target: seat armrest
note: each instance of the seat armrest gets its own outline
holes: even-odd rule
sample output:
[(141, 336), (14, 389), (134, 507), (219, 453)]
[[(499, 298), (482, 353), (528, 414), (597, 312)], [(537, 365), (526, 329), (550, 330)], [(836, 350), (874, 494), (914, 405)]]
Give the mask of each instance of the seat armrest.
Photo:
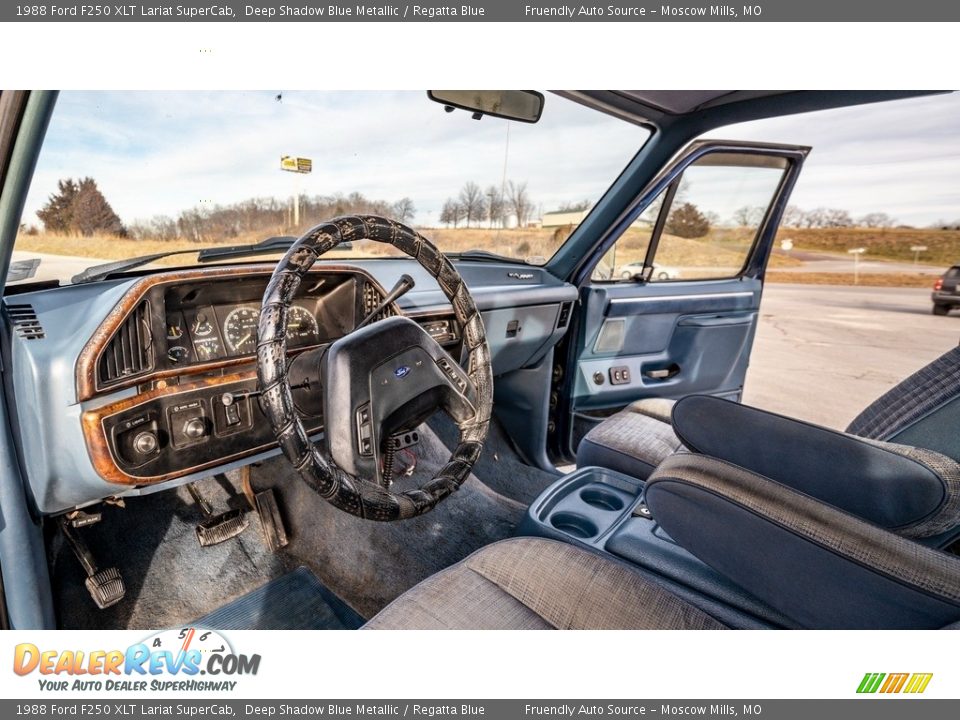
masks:
[(677, 402), (671, 414), (674, 430), (685, 446), (694, 452), (725, 460), (781, 483), (875, 524), (908, 537), (925, 537), (944, 532), (960, 524), (960, 464), (933, 451), (864, 439), (715, 397), (694, 394)]
[(656, 520), (677, 543), (711, 567), (804, 628), (837, 629), (887, 628), (937, 629), (960, 620), (960, 558), (927, 547), (866, 522), (804, 494), (724, 461), (695, 454), (679, 454), (665, 460), (646, 482), (645, 499)]

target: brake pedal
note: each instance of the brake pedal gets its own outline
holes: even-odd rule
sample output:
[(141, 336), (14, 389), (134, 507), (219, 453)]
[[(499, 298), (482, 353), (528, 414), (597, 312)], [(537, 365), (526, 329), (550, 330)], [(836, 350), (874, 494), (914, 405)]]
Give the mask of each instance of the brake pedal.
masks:
[(71, 548), (87, 575), (85, 585), (91, 597), (99, 609), (104, 609), (121, 601), (125, 595), (125, 585), (118, 569), (114, 567), (106, 568), (102, 570), (98, 569), (95, 559), (87, 544), (79, 534), (72, 518), (67, 515), (61, 515), (59, 519), (61, 529)]
[(198, 524), (195, 529), (197, 538), (200, 545), (205, 547), (222, 543), (241, 534), (248, 527), (249, 522), (243, 510), (229, 510), (220, 514), (214, 514), (211, 505), (203, 496), (195, 483), (188, 483), (187, 487), (192, 497), (200, 509), (205, 519)]
[(125, 585), (122, 577), (116, 567), (111, 567), (98, 572), (86, 579), (85, 586), (99, 609), (104, 609), (118, 603), (125, 595)]
[(196, 526), (196, 535), (201, 546), (209, 546), (219, 544), (239, 535), (248, 527), (249, 523), (245, 513), (241, 510), (232, 510), (210, 517)]

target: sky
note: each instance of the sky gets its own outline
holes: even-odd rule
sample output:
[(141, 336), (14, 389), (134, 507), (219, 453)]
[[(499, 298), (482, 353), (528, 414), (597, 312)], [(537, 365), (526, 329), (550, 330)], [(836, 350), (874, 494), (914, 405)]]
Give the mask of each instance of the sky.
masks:
[[(477, 122), (461, 111), (448, 114), (422, 92), (319, 92), (267, 93), (67, 92), (60, 95), (27, 202), (24, 222), (31, 223), (60, 178), (92, 176), (125, 223), (162, 215), (176, 216), (183, 209), (265, 196), (288, 197), (297, 191), (313, 195), (358, 191), (372, 199), (395, 201), (407, 195), (415, 201), (417, 224), (437, 225), (441, 204), (471, 179), (483, 188), (502, 185), (504, 178), (525, 182), (538, 211), (550, 211), (562, 203), (598, 199), (646, 140), (646, 130), (548, 93), (543, 118), (535, 126), (487, 118)], [(960, 93), (764, 120), (712, 131), (707, 137), (812, 145), (813, 149), (791, 201), (805, 210), (820, 206), (844, 208), (856, 216), (883, 211), (905, 224), (921, 226), (960, 218)], [(280, 155), (297, 155), (313, 159), (314, 173), (302, 176), (279, 171)]]

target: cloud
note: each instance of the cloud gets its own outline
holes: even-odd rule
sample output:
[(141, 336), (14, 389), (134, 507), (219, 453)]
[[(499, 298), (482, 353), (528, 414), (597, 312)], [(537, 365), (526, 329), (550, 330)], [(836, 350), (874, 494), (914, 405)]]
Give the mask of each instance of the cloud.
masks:
[[(534, 202), (547, 212), (564, 202), (598, 199), (645, 141), (647, 131), (550, 95), (542, 121), (536, 125), (508, 124), (495, 119), (472, 120), (466, 112), (446, 113), (421, 92), (352, 92), (284, 93), (280, 103), (272, 92), (64, 92), (58, 102), (27, 202), (27, 223), (63, 177), (93, 176), (126, 223), (205, 204), (223, 204), (258, 196), (289, 197), (296, 189), (309, 194), (362, 192), (369, 197), (393, 201), (409, 195), (416, 203), (418, 223), (435, 223), (443, 201), (471, 179), (484, 187), (502, 185), (506, 155), (508, 180), (526, 181)], [(960, 217), (960, 95), (953, 94), (778, 118), (722, 128), (709, 134), (714, 137), (813, 145), (792, 202), (802, 207), (842, 207), (856, 216), (879, 210), (916, 225)], [(315, 171), (307, 177), (279, 171), (279, 157), (289, 153), (313, 158)]]
[(807, 209), (820, 206), (846, 208), (855, 217), (874, 211), (886, 212), (902, 222), (919, 225), (960, 217), (960, 93), (881, 103), (754, 122), (724, 128), (711, 134), (730, 138), (778, 142), (813, 146), (793, 195), (792, 203)]
[[(508, 124), (494, 119), (472, 120), (466, 112), (446, 113), (421, 92), (347, 93), (285, 93), (280, 103), (273, 93), (64, 93), (53, 119), (28, 202), (28, 211), (38, 209), (61, 177), (93, 175), (120, 216), (127, 222), (160, 214), (175, 215), (182, 209), (208, 203), (228, 203), (256, 196), (288, 197), (296, 190), (310, 194), (361, 192), (372, 198), (394, 201), (408, 195), (415, 201), (419, 222), (434, 220), (445, 198), (456, 194), (466, 181), (500, 187), (507, 159), (506, 178), (526, 182), (534, 198), (548, 209), (567, 200), (597, 199), (646, 140), (647, 131), (551, 96), (549, 117), (538, 125)], [(313, 158), (313, 174), (299, 177), (279, 170), (279, 157), (288, 153)]]

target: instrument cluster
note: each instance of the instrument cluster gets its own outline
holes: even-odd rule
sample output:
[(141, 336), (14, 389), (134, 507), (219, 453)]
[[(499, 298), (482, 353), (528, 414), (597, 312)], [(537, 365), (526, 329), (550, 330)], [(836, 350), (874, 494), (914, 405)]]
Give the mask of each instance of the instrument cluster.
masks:
[[(166, 291), (164, 301), (164, 328), (166, 363), (171, 368), (208, 363), (255, 355), (261, 298), (267, 280), (238, 279), (210, 283), (177, 285)], [(326, 275), (306, 285), (295, 297), (288, 311), (286, 336), (289, 349), (307, 348), (337, 339), (353, 329), (357, 311), (356, 280), (350, 275)]]
[[(255, 304), (243, 304), (213, 305), (184, 310), (168, 311), (166, 317), (167, 360), (176, 365), (194, 362), (204, 362), (255, 354), (260, 307)], [(309, 304), (300, 303), (292, 304), (288, 314), (286, 335), (289, 349), (320, 344), (320, 330), (316, 312), (316, 300)]]

